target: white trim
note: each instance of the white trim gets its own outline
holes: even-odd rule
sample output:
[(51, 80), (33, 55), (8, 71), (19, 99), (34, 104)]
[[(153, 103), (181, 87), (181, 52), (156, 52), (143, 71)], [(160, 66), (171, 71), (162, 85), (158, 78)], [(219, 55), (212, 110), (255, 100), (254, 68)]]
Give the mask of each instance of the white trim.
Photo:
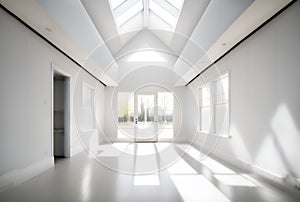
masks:
[(121, 15), (133, 6), (138, 3), (142, 1), (143, 0), (128, 0), (124, 2), (119, 6), (113, 10), (114, 15), (117, 17), (119, 17)]
[[(285, 190), (293, 194), (296, 194), (296, 196), (299, 196), (299, 192), (295, 189), (295, 183), (299, 180), (295, 179), (287, 179), (284, 177), (260, 167), (254, 164), (227, 154), (215, 148), (212, 153), (207, 154), (216, 160), (221, 160), (225, 162), (227, 164), (234, 167), (239, 169), (250, 173), (262, 180), (272, 184)], [(197, 150), (202, 151), (198, 149), (202, 146), (195, 142), (191, 145), (194, 146)], [(207, 149), (203, 149), (202, 153), (206, 153)], [(299, 187), (300, 183), (298, 182)]]
[(66, 79), (65, 84), (65, 95), (66, 97), (64, 103), (65, 110), (64, 119), (65, 124), (64, 141), (64, 156), (67, 157), (71, 157), (71, 151), (70, 153), (71, 147), (71, 116), (72, 118), (71, 111), (72, 113), (71, 104), (71, 75), (54, 63), (52, 61), (51, 66), (51, 155), (54, 156), (54, 104), (54, 72), (58, 72), (58, 73), (63, 75)]
[[(197, 132), (200, 133), (208, 135), (212, 135), (220, 137), (225, 137), (230, 138), (231, 136), (230, 128), (231, 120), (231, 75), (230, 70), (225, 71), (227, 72), (222, 73), (222, 75), (218, 76), (219, 77), (213, 79), (209, 82), (198, 87), (198, 91), (199, 115), (199, 119), (197, 128)], [(216, 106), (221, 105), (223, 104), (228, 104), (228, 133), (216, 133), (216, 125), (215, 121), (216, 117)], [(221, 103), (217, 103), (216, 87), (216, 83), (227, 77), (228, 79), (228, 102)], [(210, 131), (212, 127), (213, 128), (213, 132), (207, 131), (202, 131), (201, 128), (201, 115), (200, 111), (202, 108), (206, 108), (206, 107), (212, 109), (212, 113), (211, 118), (212, 122), (210, 126)], [(204, 88), (209, 88), (210, 96), (212, 97), (210, 100), (210, 106), (201, 106), (202, 104), (202, 95), (200, 95), (200, 91)], [(223, 125), (225, 124), (224, 122)]]
[(0, 177), (0, 192), (12, 187), (16, 186), (24, 182), (37, 175), (54, 166), (54, 159), (53, 157), (49, 157), (42, 160), (23, 168), (19, 169), (13, 170), (1, 176)]
[(149, 0), (143, 0), (144, 10), (144, 27), (148, 27), (149, 25)]
[(252, 173), (258, 177), (259, 177), (276, 186), (278, 186), (281, 188), (294, 194), (294, 193), (299, 194), (299, 193), (295, 188), (295, 184), (297, 180), (298, 179), (287, 179), (283, 176), (281, 176), (277, 174), (260, 167), (256, 165), (238, 158), (228, 155), (221, 151), (215, 150), (214, 151), (215, 154), (211, 155), (214, 157), (218, 157), (227, 163), (245, 171)]
[(174, 16), (176, 18), (178, 18), (180, 14), (178, 9), (174, 6), (168, 2), (164, 0), (151, 0), (155, 2), (159, 5), (164, 9)]

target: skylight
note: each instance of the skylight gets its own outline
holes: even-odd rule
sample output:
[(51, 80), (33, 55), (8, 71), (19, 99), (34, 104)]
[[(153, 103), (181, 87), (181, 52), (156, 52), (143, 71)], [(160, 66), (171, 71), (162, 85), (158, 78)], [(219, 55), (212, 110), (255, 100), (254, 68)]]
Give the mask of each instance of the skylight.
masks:
[[(139, 26), (148, 27), (149, 22), (153, 21), (153, 14), (157, 16), (161, 20), (161, 24), (165, 25), (166, 28), (170, 29), (171, 26), (172, 31), (174, 31), (183, 5), (184, 0), (110, 0), (111, 9), (115, 19), (116, 25), (119, 31), (120, 31), (122, 27), (126, 25), (126, 23), (134, 19), (138, 19), (140, 23)], [(138, 24), (135, 20), (134, 23)]]
[(183, 4), (183, 0), (166, 0), (167, 2), (179, 10), (181, 10), (182, 4)]
[(143, 6), (142, 1), (138, 1), (138, 2), (134, 4), (134, 5), (130, 7), (117, 17), (117, 22), (118, 26), (121, 26), (122, 25), (130, 19), (134, 17), (136, 15), (142, 10), (143, 10)]
[(115, 9), (127, 0), (111, 0), (111, 3), (112, 9)]
[(154, 1), (152, 0), (150, 0), (150, 2), (149, 7), (151, 11), (157, 15), (163, 20), (173, 27), (175, 27), (177, 19), (177, 18), (165, 9), (160, 5)]

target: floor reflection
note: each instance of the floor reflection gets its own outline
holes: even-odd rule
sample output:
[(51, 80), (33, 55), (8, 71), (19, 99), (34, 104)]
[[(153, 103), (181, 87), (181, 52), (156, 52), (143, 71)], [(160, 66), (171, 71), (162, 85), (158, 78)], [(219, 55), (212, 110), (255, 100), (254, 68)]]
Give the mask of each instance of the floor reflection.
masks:
[(230, 200), (202, 175), (172, 175), (171, 178), (180, 194), (184, 200), (185, 201), (203, 201), (222, 202), (229, 202)]
[(158, 175), (157, 174), (155, 175), (144, 175), (134, 176), (134, 185), (137, 186), (159, 186), (160, 184), (160, 180)]
[(288, 194), (257, 179), (252, 176), (222, 162), (209, 157), (203, 158), (203, 154), (189, 145), (164, 143), (114, 143), (114, 144), (99, 145), (96, 159), (115, 169), (110, 169), (92, 158), (89, 158), (87, 153), (82, 153), (69, 159), (65, 159), (57, 162), (56, 166), (37, 176), (27, 182), (12, 189), (0, 193), (0, 201), (113, 201), (207, 201), (257, 201), (255, 202), (264, 201), (299, 201)]

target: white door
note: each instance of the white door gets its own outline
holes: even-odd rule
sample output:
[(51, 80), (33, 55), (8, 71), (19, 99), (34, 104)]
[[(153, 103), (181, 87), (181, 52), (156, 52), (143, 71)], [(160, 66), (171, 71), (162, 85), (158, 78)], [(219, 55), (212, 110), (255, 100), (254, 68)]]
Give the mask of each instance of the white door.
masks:
[(135, 110), (135, 141), (138, 142), (147, 142), (145, 141), (156, 142), (157, 140), (157, 93), (144, 93), (138, 92), (140, 93), (135, 93), (134, 112)]

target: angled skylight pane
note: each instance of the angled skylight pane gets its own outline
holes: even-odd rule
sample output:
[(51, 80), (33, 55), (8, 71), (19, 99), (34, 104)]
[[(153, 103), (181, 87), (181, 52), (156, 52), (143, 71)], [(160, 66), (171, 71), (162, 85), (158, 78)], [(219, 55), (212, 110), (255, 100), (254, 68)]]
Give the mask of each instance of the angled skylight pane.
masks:
[(150, 0), (150, 2), (149, 7), (151, 11), (152, 11), (162, 19), (166, 22), (173, 27), (175, 27), (177, 18), (171, 14), (166, 10), (158, 4), (152, 0)]
[(113, 10), (119, 6), (127, 0), (111, 0), (111, 5)]
[(167, 2), (179, 10), (180, 10), (183, 4), (183, 0), (166, 0)]
[(129, 20), (136, 15), (142, 10), (143, 10), (143, 5), (142, 1), (139, 1), (131, 7), (119, 16), (118, 15), (117, 20), (118, 26), (120, 26)]

